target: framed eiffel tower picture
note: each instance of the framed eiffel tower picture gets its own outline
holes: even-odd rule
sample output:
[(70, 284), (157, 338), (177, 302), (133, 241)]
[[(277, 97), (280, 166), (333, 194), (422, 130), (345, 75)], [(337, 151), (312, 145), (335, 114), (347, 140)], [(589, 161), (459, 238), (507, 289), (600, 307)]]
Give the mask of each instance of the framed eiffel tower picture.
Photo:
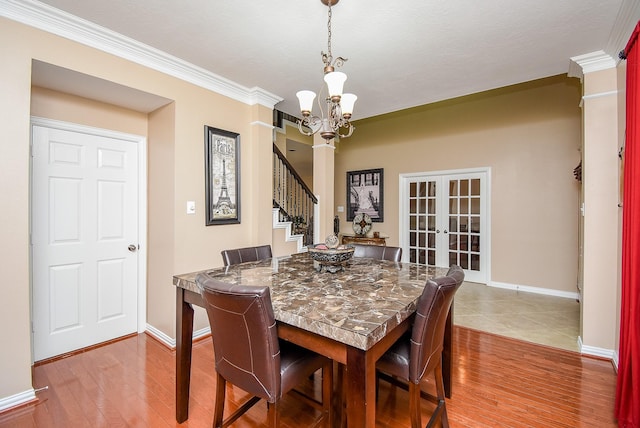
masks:
[(236, 133), (215, 128), (205, 125), (205, 159), (206, 225), (240, 224), (240, 135)]

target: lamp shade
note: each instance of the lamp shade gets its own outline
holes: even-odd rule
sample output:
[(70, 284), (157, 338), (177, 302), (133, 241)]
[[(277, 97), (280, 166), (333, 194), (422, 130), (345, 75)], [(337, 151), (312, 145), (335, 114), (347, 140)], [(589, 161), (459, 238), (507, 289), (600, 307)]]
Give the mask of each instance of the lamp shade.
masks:
[(341, 97), (343, 89), (343, 85), (347, 78), (347, 74), (340, 72), (331, 72), (324, 75), (324, 79), (327, 84), (328, 88), (329, 96), (332, 98), (337, 97)]
[(341, 98), (340, 104), (343, 116), (348, 117), (352, 115), (354, 107), (357, 97), (355, 94), (348, 93), (344, 93)]
[(295, 93), (299, 100), (300, 108), (301, 112), (311, 112), (314, 99), (315, 99), (316, 95), (313, 91), (307, 90), (302, 90)]

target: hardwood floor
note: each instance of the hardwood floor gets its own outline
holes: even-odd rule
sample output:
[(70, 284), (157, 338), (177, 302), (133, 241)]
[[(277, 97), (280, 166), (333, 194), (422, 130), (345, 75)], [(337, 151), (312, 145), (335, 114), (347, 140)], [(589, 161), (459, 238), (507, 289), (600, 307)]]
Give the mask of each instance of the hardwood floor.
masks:
[[(211, 338), (196, 342), (193, 352), (190, 419), (182, 425), (176, 424), (174, 403), (175, 385), (175, 353), (143, 333), (93, 350), (34, 367), (34, 388), (49, 388), (37, 393), (38, 402), (0, 414), (0, 427), (211, 427), (215, 381)], [(613, 415), (616, 378), (610, 362), (580, 356), (576, 353), (537, 345), (456, 326), (454, 330), (454, 356), (456, 360), (452, 398), (446, 402), (451, 427), (616, 427)], [(377, 428), (409, 427), (407, 394), (381, 381), (377, 412)], [(306, 426), (314, 417), (314, 411), (291, 397), (284, 397), (281, 426), (287, 428)], [(266, 407), (261, 402), (233, 425), (239, 427), (265, 427)], [(226, 396), (236, 406), (243, 393), (231, 387)], [(320, 379), (310, 379), (306, 389), (320, 393)], [(423, 404), (423, 423), (428, 419), (430, 403)]]

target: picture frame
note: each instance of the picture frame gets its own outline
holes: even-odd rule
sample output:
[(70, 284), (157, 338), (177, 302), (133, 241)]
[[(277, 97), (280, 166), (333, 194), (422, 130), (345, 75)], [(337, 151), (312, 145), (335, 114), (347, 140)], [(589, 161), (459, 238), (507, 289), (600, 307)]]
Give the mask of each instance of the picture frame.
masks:
[(240, 196), (240, 134), (205, 125), (204, 131), (205, 153), (205, 178), (206, 226), (232, 224), (239, 224), (241, 211)]
[(347, 221), (353, 221), (354, 217), (359, 213), (367, 213), (373, 222), (384, 222), (384, 188), (383, 181), (384, 175), (382, 167), (377, 169), (372, 169), (353, 171), (348, 171), (346, 179)]

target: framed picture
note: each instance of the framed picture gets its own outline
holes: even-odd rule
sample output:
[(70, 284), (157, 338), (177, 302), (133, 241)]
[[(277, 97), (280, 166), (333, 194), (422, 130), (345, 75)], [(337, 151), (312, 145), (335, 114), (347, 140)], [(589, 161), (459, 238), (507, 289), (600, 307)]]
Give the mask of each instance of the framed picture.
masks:
[(206, 225), (216, 225), (240, 223), (240, 138), (238, 133), (222, 130), (205, 125), (205, 159)]
[(383, 168), (378, 169), (374, 169), (355, 171), (348, 171), (346, 180), (347, 188), (347, 221), (353, 221), (356, 214), (363, 213), (368, 214), (373, 222), (383, 222)]

